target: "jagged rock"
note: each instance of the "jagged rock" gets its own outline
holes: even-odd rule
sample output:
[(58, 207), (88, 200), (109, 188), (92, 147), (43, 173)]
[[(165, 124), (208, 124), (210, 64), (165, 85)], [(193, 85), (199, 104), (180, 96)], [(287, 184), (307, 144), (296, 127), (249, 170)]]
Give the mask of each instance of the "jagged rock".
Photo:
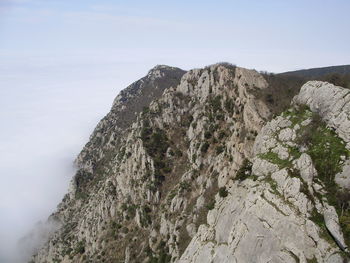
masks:
[(192, 238), (195, 236), (196, 232), (196, 228), (195, 224), (192, 223), (188, 225), (187, 224), (186, 228), (188, 235)]
[(253, 163), (252, 169), (252, 173), (257, 176), (263, 176), (267, 174), (271, 174), (279, 170), (277, 165), (275, 164), (273, 164), (265, 160), (258, 158), (257, 157)]
[(312, 184), (313, 180), (314, 177), (317, 176), (317, 172), (313, 165), (311, 157), (307, 154), (306, 153), (302, 153), (299, 159), (296, 160), (294, 164), (299, 171), (302, 178), (307, 184)]
[(323, 213), (326, 227), (342, 250), (347, 250), (347, 246), (345, 243), (343, 235), (340, 227), (339, 224), (338, 216), (334, 207), (333, 206), (325, 205)]
[(287, 160), (289, 157), (289, 153), (287, 148), (282, 146), (281, 144), (278, 144), (276, 147), (271, 150), (272, 152), (277, 154), (279, 158), (283, 160)]
[(278, 139), (283, 142), (289, 141), (293, 141), (296, 137), (296, 135), (294, 131), (294, 130), (288, 127), (283, 129), (279, 132)]

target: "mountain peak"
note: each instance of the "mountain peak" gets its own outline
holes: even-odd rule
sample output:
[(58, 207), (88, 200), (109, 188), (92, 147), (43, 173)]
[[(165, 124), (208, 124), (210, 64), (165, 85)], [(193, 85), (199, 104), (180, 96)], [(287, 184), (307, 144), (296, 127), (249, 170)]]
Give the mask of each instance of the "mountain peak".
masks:
[(181, 72), (185, 73), (185, 71), (181, 69), (176, 67), (172, 67), (167, 65), (157, 65), (148, 71), (147, 77), (149, 77), (153, 79), (156, 78), (164, 77), (165, 75), (166, 74), (172, 72)]

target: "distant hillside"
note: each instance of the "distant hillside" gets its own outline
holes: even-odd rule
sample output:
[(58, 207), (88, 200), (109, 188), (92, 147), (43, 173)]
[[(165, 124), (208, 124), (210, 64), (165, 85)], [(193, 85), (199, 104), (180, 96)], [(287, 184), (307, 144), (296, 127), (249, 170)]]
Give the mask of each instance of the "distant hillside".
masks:
[(343, 65), (339, 66), (334, 66), (318, 68), (307, 69), (294, 71), (285, 72), (278, 75), (285, 75), (303, 77), (303, 78), (312, 79), (322, 77), (329, 74), (338, 74), (343, 75), (350, 74), (350, 65)]
[(289, 107), (290, 101), (291, 98), (299, 93), (300, 87), (308, 81), (313, 80), (319, 80), (328, 82), (340, 87), (350, 88), (350, 65), (345, 65), (341, 66), (335, 66), (319, 68), (315, 68), (295, 71), (286, 72), (278, 74), (264, 72), (260, 72), (269, 84), (267, 88), (262, 90), (257, 90), (257, 97), (267, 101), (270, 108), (271, 112), (278, 115)]
[(317, 68), (302, 70), (287, 72), (279, 74), (278, 75), (284, 78), (287, 77), (295, 77), (303, 79), (306, 81), (313, 80), (317, 80), (326, 81), (335, 85), (340, 86), (347, 88), (350, 88), (350, 65), (342, 65), (340, 66), (333, 66), (329, 67)]

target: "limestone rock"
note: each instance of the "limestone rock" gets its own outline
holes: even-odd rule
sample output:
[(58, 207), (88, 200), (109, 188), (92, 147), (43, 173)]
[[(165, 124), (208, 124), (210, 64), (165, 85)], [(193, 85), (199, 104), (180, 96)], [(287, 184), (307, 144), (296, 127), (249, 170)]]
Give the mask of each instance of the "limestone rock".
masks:
[(331, 206), (326, 205), (323, 212), (324, 216), (325, 223), (327, 228), (337, 243), (343, 250), (347, 250), (347, 246), (345, 243), (343, 235), (339, 225), (339, 222), (337, 214), (335, 208)]
[(300, 171), (300, 174), (302, 178), (306, 183), (311, 184), (312, 184), (313, 180), (314, 177), (317, 176), (317, 172), (313, 165), (311, 157), (307, 154), (306, 153), (302, 153), (299, 159), (296, 160), (295, 163), (296, 168)]

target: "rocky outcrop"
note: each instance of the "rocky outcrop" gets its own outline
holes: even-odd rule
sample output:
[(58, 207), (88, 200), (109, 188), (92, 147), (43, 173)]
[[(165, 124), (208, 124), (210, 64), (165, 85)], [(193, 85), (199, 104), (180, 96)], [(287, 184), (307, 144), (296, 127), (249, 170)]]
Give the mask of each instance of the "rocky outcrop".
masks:
[[(341, 251), (347, 251), (347, 247), (335, 207), (329, 204), (332, 197), (326, 194), (334, 195), (326, 188), (329, 184), (322, 182), (323, 179), (319, 177), (313, 159), (308, 153), (314, 151), (313, 146), (303, 144), (306, 130), (320, 129), (313, 124), (312, 114), (320, 114), (325, 125), (332, 127), (336, 130), (338, 134), (324, 133), (319, 136), (333, 136), (341, 141), (337, 134), (342, 138), (346, 138), (344, 126), (335, 126), (336, 120), (343, 112), (334, 110), (330, 105), (342, 103), (347, 90), (326, 83), (316, 82), (309, 82), (303, 86), (299, 95), (294, 98), (294, 103), (298, 105), (269, 122), (264, 126), (255, 140), (251, 171), (247, 172), (242, 181), (242, 176), (229, 182), (228, 195), (225, 199), (216, 194), (216, 207), (207, 214), (207, 225), (202, 225), (182, 256), (179, 262), (323, 262), (343, 262), (344, 258)], [(341, 103), (329, 98), (332, 93), (341, 95)], [(334, 161), (337, 167), (339, 160), (343, 163), (345, 156), (339, 156)], [(320, 153), (325, 150), (324, 145), (318, 145)], [(298, 109), (307, 104), (311, 109)], [(314, 143), (310, 137), (308, 143)], [(343, 143), (343, 152), (347, 152)]]
[(336, 130), (337, 134), (347, 143), (348, 150), (350, 147), (349, 143), (350, 141), (350, 90), (339, 87), (332, 84), (319, 81), (310, 81), (301, 88), (299, 95), (296, 96), (293, 101), (298, 104), (304, 104), (309, 106), (312, 111), (320, 115), (324, 121), (326, 121), (329, 126)]
[[(321, 114), (322, 120), (314, 119), (314, 113), (326, 112), (317, 98), (313, 98), (313, 102), (320, 106), (314, 108), (305, 94), (318, 94), (308, 92), (308, 85), (313, 89), (315, 82), (307, 83), (294, 100), (294, 106), (272, 120), (268, 102), (255, 96), (269, 87), (264, 77), (255, 71), (241, 68), (228, 64), (216, 64), (202, 69), (195, 69), (183, 74), (182, 70), (161, 66), (156, 67), (144, 78), (130, 86), (117, 97), (110, 112), (99, 124), (77, 160), (79, 169), (73, 180), (71, 189), (54, 214), (63, 225), (33, 257), (33, 262), (316, 262), (342, 262), (348, 241), (343, 233), (345, 209), (340, 216), (338, 204), (331, 197), (337, 194), (333, 182), (348, 160), (344, 131), (340, 126), (331, 126), (331, 118)], [(328, 154), (333, 162), (324, 162), (331, 174), (326, 174), (320, 170), (320, 161), (315, 156), (316, 151), (322, 156)], [(311, 129), (315, 132), (311, 135), (306, 132)], [(333, 127), (337, 133), (327, 127)]]
[[(333, 255), (338, 250), (331, 246), (319, 236), (317, 226), (311, 221), (296, 213), (295, 208), (280, 196), (275, 194), (269, 183), (257, 180), (248, 179), (243, 182), (234, 182), (230, 188), (229, 196), (224, 199), (217, 197), (217, 206), (208, 215), (208, 225), (202, 225), (197, 234), (188, 247), (179, 262), (305, 262), (314, 258), (321, 262), (335, 262)], [(299, 181), (287, 182), (289, 186), (288, 195), (298, 193)], [(305, 196), (296, 196), (297, 200), (306, 202)], [(286, 176), (275, 174), (276, 178)]]

